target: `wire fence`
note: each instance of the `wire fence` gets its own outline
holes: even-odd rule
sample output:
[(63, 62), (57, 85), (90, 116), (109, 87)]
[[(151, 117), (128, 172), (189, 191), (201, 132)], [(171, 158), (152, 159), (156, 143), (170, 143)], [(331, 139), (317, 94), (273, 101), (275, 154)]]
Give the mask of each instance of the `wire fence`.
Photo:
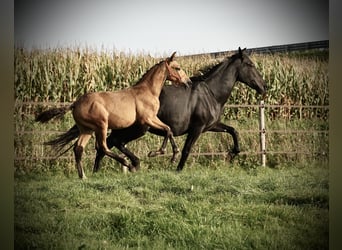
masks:
[[(251, 48), (247, 48), (247, 53), (268, 54), (280, 53), (298, 51), (317, 49), (328, 49), (329, 47), (329, 40), (322, 40), (320, 41), (307, 42), (301, 43), (297, 43), (281, 45), (277, 45), (261, 47)], [(208, 56), (212, 58), (220, 58), (236, 52), (236, 50), (231, 50), (233, 51), (226, 51), (207, 53), (196, 54), (184, 56), (182, 57), (186, 58), (193, 58), (197, 57)]]
[[(294, 155), (309, 156), (319, 156), (328, 157), (328, 142), (329, 130), (327, 126), (308, 128), (306, 125), (303, 129), (297, 128), (271, 128), (272, 121), (264, 124), (264, 128), (259, 127), (237, 130), (243, 139), (247, 135), (254, 137), (248, 141), (257, 140), (263, 134), (266, 136), (265, 145), (251, 147), (247, 150), (242, 151), (239, 155), (244, 156), (259, 156), (284, 155), (289, 156)], [(285, 105), (263, 104), (241, 104), (231, 105), (227, 104), (226, 108), (252, 109), (256, 111), (263, 107), (267, 112), (276, 108), (303, 109), (321, 109), (329, 111), (329, 105)], [(16, 126), (15, 134), (15, 138), (20, 138), (26, 136), (32, 137), (37, 136), (43, 139), (47, 138), (52, 135), (57, 135), (66, 131), (66, 129), (47, 129), (45, 130), (38, 126), (28, 129), (20, 126)], [(25, 102), (17, 101), (15, 104), (15, 115), (21, 115), (19, 110), (26, 110), (22, 112), (32, 113), (37, 107), (62, 106), (70, 105), (70, 102)], [(14, 161), (37, 161), (52, 160), (56, 159), (56, 155), (47, 155), (42, 149), (40, 153), (32, 153), (32, 150), (28, 149), (23, 153), (15, 153)], [(195, 150), (190, 154), (193, 156), (226, 156), (227, 152), (211, 150), (209, 151)], [(296, 140), (302, 141), (309, 140), (313, 140), (309, 146), (297, 147)], [(66, 156), (60, 156), (59, 159), (73, 159), (72, 153)], [(95, 150), (91, 153), (86, 153), (85, 158), (95, 157)], [(164, 155), (164, 157), (171, 157), (170, 153)], [(255, 112), (257, 117), (259, 112)], [(270, 146), (271, 144), (276, 146)]]

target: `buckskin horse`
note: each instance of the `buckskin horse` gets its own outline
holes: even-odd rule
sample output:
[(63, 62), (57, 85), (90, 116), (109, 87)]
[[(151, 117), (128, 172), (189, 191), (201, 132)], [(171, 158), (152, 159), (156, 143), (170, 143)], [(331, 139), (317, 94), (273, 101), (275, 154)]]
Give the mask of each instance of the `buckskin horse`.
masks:
[[(170, 86), (164, 86), (161, 92), (160, 98), (160, 108), (158, 112), (158, 116), (162, 121), (170, 126), (174, 136), (180, 136), (188, 133), (182, 152), (182, 156), (177, 168), (178, 172), (182, 170), (184, 166), (192, 147), (201, 134), (207, 131), (229, 133), (233, 138), (234, 146), (230, 153), (232, 158), (240, 152), (237, 131), (232, 127), (220, 122), (220, 118), (226, 103), (236, 82), (239, 81), (246, 84), (257, 91), (261, 95), (265, 96), (266, 92), (266, 84), (245, 50), (239, 48), (237, 53), (209, 69), (204, 75), (194, 77), (190, 77), (192, 83), (190, 88), (182, 88)], [(132, 161), (133, 166), (139, 166), (139, 159), (130, 151), (126, 147), (127, 143), (144, 135), (147, 131), (159, 135), (165, 135), (164, 131), (158, 130), (137, 124), (132, 125), (134, 126), (119, 130), (113, 130), (106, 140), (109, 148), (115, 146)], [(78, 136), (79, 130), (75, 124), (68, 132), (52, 141), (51, 145), (56, 145), (56, 141), (61, 149)], [(96, 157), (93, 172), (99, 171), (100, 163), (105, 154), (98, 149)], [(164, 139), (162, 147), (158, 151), (150, 152), (149, 156), (154, 156), (162, 154), (165, 152), (166, 143)], [(172, 161), (174, 162), (179, 151), (178, 148), (173, 146), (173, 152)]]
[(176, 51), (171, 56), (171, 57), (155, 65), (143, 75), (143, 76), (136, 84), (129, 88), (123, 90), (112, 92), (95, 92), (85, 94), (79, 98), (72, 104), (66, 107), (50, 109), (40, 114), (36, 117), (36, 121), (44, 123), (55, 117), (62, 117), (67, 111), (71, 110), (79, 132), (77, 136), (78, 140), (74, 144), (74, 151), (78, 175), (81, 179), (86, 177), (81, 162), (82, 155), (85, 147), (94, 132), (96, 139), (96, 150), (118, 161), (133, 172), (137, 170), (136, 166), (129, 164), (125, 159), (111, 151), (106, 144), (107, 129), (122, 129), (137, 124), (153, 128), (164, 131), (164, 135), (169, 138), (174, 147), (176, 146), (170, 127), (161, 121), (157, 116), (160, 104), (159, 97), (161, 90), (165, 81), (168, 80), (178, 84), (188, 84), (190, 80), (174, 59)]

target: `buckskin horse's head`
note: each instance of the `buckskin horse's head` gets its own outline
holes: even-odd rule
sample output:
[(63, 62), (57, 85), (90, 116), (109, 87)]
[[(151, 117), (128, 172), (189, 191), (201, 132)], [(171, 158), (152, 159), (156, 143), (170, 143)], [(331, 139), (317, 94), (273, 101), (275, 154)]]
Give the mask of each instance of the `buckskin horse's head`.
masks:
[(266, 84), (260, 73), (256, 68), (254, 64), (249, 57), (246, 52), (246, 48), (242, 50), (241, 50), (240, 46), (238, 52), (236, 56), (241, 60), (241, 63), (238, 67), (238, 71), (237, 69), (238, 75), (237, 80), (241, 82), (245, 83), (250, 87), (254, 89), (265, 98), (266, 94)]
[(184, 70), (180, 68), (180, 66), (177, 61), (174, 60), (174, 59), (176, 52), (172, 52), (174, 53), (170, 57), (165, 60), (166, 67), (168, 72), (167, 79), (168, 80), (177, 85), (184, 84), (188, 87), (191, 82), (191, 80), (190, 79), (184, 71)]

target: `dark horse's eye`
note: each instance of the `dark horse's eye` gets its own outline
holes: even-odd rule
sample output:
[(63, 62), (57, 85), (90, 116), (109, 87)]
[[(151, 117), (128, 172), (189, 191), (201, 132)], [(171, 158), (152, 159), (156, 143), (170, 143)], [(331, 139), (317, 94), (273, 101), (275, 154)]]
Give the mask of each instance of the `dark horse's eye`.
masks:
[(179, 71), (182, 70), (178, 67), (174, 67), (175, 70)]

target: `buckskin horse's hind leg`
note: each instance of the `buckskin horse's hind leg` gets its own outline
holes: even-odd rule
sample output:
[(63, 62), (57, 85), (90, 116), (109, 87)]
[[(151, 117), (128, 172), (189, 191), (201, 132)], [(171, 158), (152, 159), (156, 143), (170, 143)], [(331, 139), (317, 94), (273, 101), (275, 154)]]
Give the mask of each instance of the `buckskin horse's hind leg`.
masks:
[(86, 176), (83, 169), (81, 161), (84, 148), (87, 143), (91, 137), (91, 134), (81, 134), (78, 139), (74, 147), (74, 152), (76, 163), (77, 170), (78, 172), (79, 178), (84, 179), (86, 179)]

